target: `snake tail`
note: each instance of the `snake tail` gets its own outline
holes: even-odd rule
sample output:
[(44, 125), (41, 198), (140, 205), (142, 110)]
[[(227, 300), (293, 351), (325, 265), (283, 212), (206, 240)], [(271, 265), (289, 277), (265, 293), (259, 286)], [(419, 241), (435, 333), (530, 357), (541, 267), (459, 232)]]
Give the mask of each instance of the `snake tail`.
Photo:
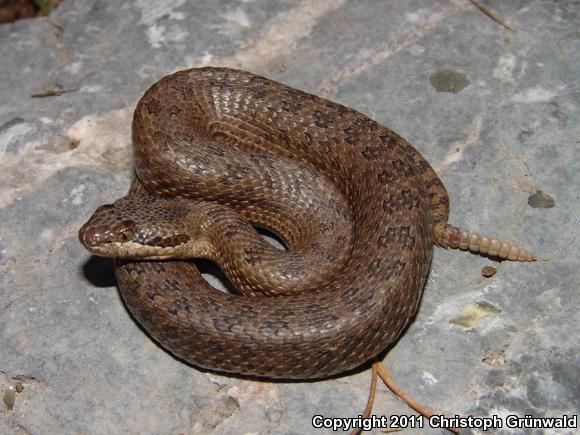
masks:
[(498, 239), (485, 236), (472, 232), (462, 230), (450, 224), (445, 224), (436, 239), (435, 243), (440, 246), (446, 248), (466, 250), (471, 252), (484, 254), (502, 259), (514, 261), (529, 262), (537, 260), (537, 256), (533, 253), (517, 246)]

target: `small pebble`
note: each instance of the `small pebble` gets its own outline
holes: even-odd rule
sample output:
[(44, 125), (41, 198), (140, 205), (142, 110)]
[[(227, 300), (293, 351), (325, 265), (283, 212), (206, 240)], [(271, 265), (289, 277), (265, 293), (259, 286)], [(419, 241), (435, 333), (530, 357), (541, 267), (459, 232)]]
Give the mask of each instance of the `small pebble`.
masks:
[(555, 200), (554, 196), (540, 190), (536, 190), (538, 191), (534, 194), (529, 196), (528, 203), (531, 207), (536, 208), (553, 208), (555, 205)]
[(484, 266), (481, 270), (481, 275), (487, 278), (491, 277), (495, 275), (497, 271), (497, 269), (491, 266)]

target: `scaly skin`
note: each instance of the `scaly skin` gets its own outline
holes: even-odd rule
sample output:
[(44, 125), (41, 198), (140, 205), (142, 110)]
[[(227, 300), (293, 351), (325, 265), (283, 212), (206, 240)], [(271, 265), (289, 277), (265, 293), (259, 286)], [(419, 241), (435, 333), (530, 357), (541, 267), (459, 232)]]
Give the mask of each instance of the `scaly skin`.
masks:
[[(430, 264), (434, 243), (455, 248), (455, 234), (446, 223), (450, 203), (443, 185), (431, 167), (413, 147), (395, 133), (354, 110), (246, 72), (222, 68), (205, 68), (182, 71), (161, 79), (148, 90), (138, 104), (132, 124), (137, 179), (118, 214), (106, 209), (98, 213), (81, 229), (80, 238), (87, 248), (100, 255), (123, 256), (99, 251), (103, 234), (116, 238), (116, 246), (131, 246), (131, 257), (148, 258), (146, 242), (134, 234), (152, 233), (142, 201), (181, 201), (195, 205), (203, 216), (187, 236), (180, 230), (155, 240), (165, 246), (176, 239), (175, 250), (192, 241), (192, 255), (214, 259), (248, 297), (219, 292), (209, 286), (192, 263), (181, 261), (117, 261), (116, 272), (120, 291), (129, 310), (155, 339), (174, 354), (195, 365), (219, 371), (274, 378), (301, 379), (325, 377), (352, 369), (370, 360), (394, 342), (416, 313)], [(257, 234), (252, 234), (248, 223), (269, 228), (284, 238), (290, 250), (277, 256), (265, 249)], [(325, 279), (300, 280), (317, 272), (317, 259), (325, 258)], [(164, 214), (167, 222), (188, 213), (167, 208), (152, 214)], [(112, 213), (114, 231), (101, 228), (104, 213)], [(122, 221), (129, 221), (131, 229), (123, 228)], [(285, 294), (276, 298), (261, 294)], [(135, 249), (136, 238), (143, 248)], [(132, 213), (145, 219), (131, 218)]]

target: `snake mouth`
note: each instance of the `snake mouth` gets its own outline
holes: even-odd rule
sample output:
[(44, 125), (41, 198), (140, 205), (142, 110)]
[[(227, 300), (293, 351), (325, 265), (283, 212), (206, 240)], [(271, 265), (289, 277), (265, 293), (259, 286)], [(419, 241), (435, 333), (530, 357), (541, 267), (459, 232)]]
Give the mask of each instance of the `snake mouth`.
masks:
[(160, 260), (175, 259), (180, 253), (180, 246), (172, 246), (168, 247), (152, 246), (130, 241), (125, 242), (112, 241), (108, 242), (104, 242), (94, 246), (86, 246), (88, 251), (94, 255), (112, 258), (136, 259), (145, 260)]

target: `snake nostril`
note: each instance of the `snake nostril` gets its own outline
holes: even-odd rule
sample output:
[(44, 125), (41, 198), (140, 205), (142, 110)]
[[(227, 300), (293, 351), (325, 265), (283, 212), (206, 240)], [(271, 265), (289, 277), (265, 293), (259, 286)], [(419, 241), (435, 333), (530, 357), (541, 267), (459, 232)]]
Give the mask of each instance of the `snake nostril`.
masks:
[(81, 228), (79, 232), (79, 238), (82, 244), (86, 246), (87, 247), (93, 247), (97, 245), (97, 240), (95, 228), (87, 227), (86, 226)]

